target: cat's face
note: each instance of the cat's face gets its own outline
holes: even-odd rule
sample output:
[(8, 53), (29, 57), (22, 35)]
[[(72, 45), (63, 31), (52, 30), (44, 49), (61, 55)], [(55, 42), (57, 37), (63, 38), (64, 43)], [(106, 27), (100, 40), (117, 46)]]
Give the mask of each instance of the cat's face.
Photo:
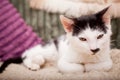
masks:
[(81, 17), (72, 19), (64, 17), (65, 16), (61, 16), (61, 20), (65, 30), (67, 32), (67, 36), (69, 40), (73, 47), (77, 49), (78, 50), (84, 50), (88, 52), (90, 53), (88, 54), (94, 54), (104, 49), (105, 46), (110, 44), (106, 44), (109, 43), (110, 39), (111, 32), (110, 17), (109, 13), (108, 12), (108, 8), (105, 8), (105, 9), (95, 14), (91, 15), (81, 16)]

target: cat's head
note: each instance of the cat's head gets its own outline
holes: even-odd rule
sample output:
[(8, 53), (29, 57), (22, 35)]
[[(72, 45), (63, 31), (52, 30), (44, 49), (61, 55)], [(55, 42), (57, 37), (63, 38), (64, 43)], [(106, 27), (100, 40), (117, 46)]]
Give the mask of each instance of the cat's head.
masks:
[(70, 46), (72, 46), (78, 50), (85, 50), (85, 51), (90, 53), (88, 54), (93, 54), (97, 53), (105, 48), (106, 45), (111, 46), (109, 45), (111, 32), (111, 27), (110, 20), (111, 22), (110, 15), (109, 7), (106, 8), (102, 10), (97, 13), (89, 15), (85, 15), (78, 18), (68, 18), (62, 15), (60, 17), (61, 23), (62, 23), (68, 39), (70, 44), (72, 45)]

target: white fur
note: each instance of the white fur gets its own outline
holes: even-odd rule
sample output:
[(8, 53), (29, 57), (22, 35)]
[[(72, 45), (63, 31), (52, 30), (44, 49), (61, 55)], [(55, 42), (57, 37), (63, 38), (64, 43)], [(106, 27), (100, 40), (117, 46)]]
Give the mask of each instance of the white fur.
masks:
[[(52, 62), (57, 61), (58, 67), (60, 71), (66, 73), (66, 72), (69, 73), (69, 72), (78, 73), (78, 72), (83, 73), (84, 71), (99, 70), (109, 70), (112, 66), (112, 61), (110, 57), (110, 41), (111, 29), (109, 24), (108, 27), (109, 25), (107, 33), (105, 34), (99, 31), (95, 30), (94, 31), (89, 28), (88, 28), (81, 33), (77, 36), (72, 36), (72, 34), (71, 32), (66, 34), (66, 39), (63, 37), (59, 38), (59, 44), (58, 51), (56, 48), (54, 44), (46, 45), (48, 46), (43, 47), (40, 45), (34, 47), (28, 50), (24, 53), (22, 57), (26, 57), (24, 61), (24, 64), (29, 68), (33, 70), (36, 70), (41, 68), (39, 67), (47, 62), (52, 61)], [(90, 49), (94, 49), (96, 48), (100, 48), (100, 51), (94, 55), (91, 54), (93, 54), (90, 50)], [(104, 34), (103, 38), (99, 40), (98, 41), (96, 37), (101, 33)], [(78, 39), (78, 37), (83, 37), (87, 38), (87, 41), (85, 42), (83, 42)]]
[(25, 65), (27, 67), (33, 70), (37, 70), (41, 68), (39, 67), (45, 64), (45, 61), (50, 62), (52, 62), (56, 60), (57, 56), (57, 54), (56, 49), (54, 44), (52, 44), (52, 45), (44, 47), (43, 47), (40, 45), (38, 45), (28, 50), (23, 53), (22, 58), (26, 58), (23, 60), (23, 62)]

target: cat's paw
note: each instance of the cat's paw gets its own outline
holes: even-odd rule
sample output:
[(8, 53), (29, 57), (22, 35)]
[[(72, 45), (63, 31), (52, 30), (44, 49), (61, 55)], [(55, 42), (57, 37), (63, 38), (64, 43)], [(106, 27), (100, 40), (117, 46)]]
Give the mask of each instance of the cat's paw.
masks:
[(84, 66), (80, 64), (75, 63), (71, 63), (63, 61), (59, 61), (58, 63), (58, 67), (60, 71), (60, 72), (65, 73), (76, 73), (74, 74), (78, 73), (79, 73), (79, 74), (84, 72)]
[(23, 62), (24, 65), (29, 69), (35, 71), (40, 69), (40, 65), (38, 64), (33, 63), (31, 59), (25, 59)]
[(33, 58), (27, 58), (23, 60), (24, 65), (31, 70), (35, 70), (33, 71), (38, 70), (39, 70), (42, 65), (44, 65), (45, 61), (43, 57), (39, 55), (37, 56), (33, 56)]
[(33, 71), (36, 71), (40, 69), (40, 65), (34, 64), (33, 64), (29, 67), (27, 68), (31, 70)]
[(109, 61), (103, 62), (94, 64), (90, 64), (89, 62), (89, 64), (85, 64), (85, 71), (87, 72), (96, 70), (94, 71), (109, 71), (112, 67), (112, 61), (111, 60)]
[(40, 66), (44, 65), (45, 61), (46, 60), (42, 57), (44, 56), (38, 55), (36, 56), (34, 56), (33, 60), (32, 58), (32, 63), (39, 64)]

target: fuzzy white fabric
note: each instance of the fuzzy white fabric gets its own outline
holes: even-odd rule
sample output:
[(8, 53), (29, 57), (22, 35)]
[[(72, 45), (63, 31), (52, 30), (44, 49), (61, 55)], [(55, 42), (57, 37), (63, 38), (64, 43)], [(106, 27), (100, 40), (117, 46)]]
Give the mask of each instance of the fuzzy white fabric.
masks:
[(0, 75), (0, 80), (120, 80), (120, 75), (119, 77), (120, 73), (120, 50), (116, 49), (112, 49), (114, 50), (111, 50), (111, 53), (113, 62), (113, 66), (111, 70), (107, 72), (93, 71), (82, 74), (64, 74), (60, 73), (56, 67), (55, 66), (55, 65), (50, 64), (46, 64), (46, 66), (42, 69), (37, 71), (33, 71), (29, 70), (21, 64), (17, 65), (19, 64), (12, 64), (7, 67), (5, 71), (1, 74)]
[(48, 12), (57, 13), (65, 14), (65, 15), (69, 16), (78, 17), (82, 15), (89, 14), (97, 12), (101, 10), (107, 6), (110, 6), (111, 4), (111, 16), (116, 17), (120, 17), (120, 1), (118, 0), (29, 0), (30, 2), (30, 7), (36, 9), (44, 10)]

